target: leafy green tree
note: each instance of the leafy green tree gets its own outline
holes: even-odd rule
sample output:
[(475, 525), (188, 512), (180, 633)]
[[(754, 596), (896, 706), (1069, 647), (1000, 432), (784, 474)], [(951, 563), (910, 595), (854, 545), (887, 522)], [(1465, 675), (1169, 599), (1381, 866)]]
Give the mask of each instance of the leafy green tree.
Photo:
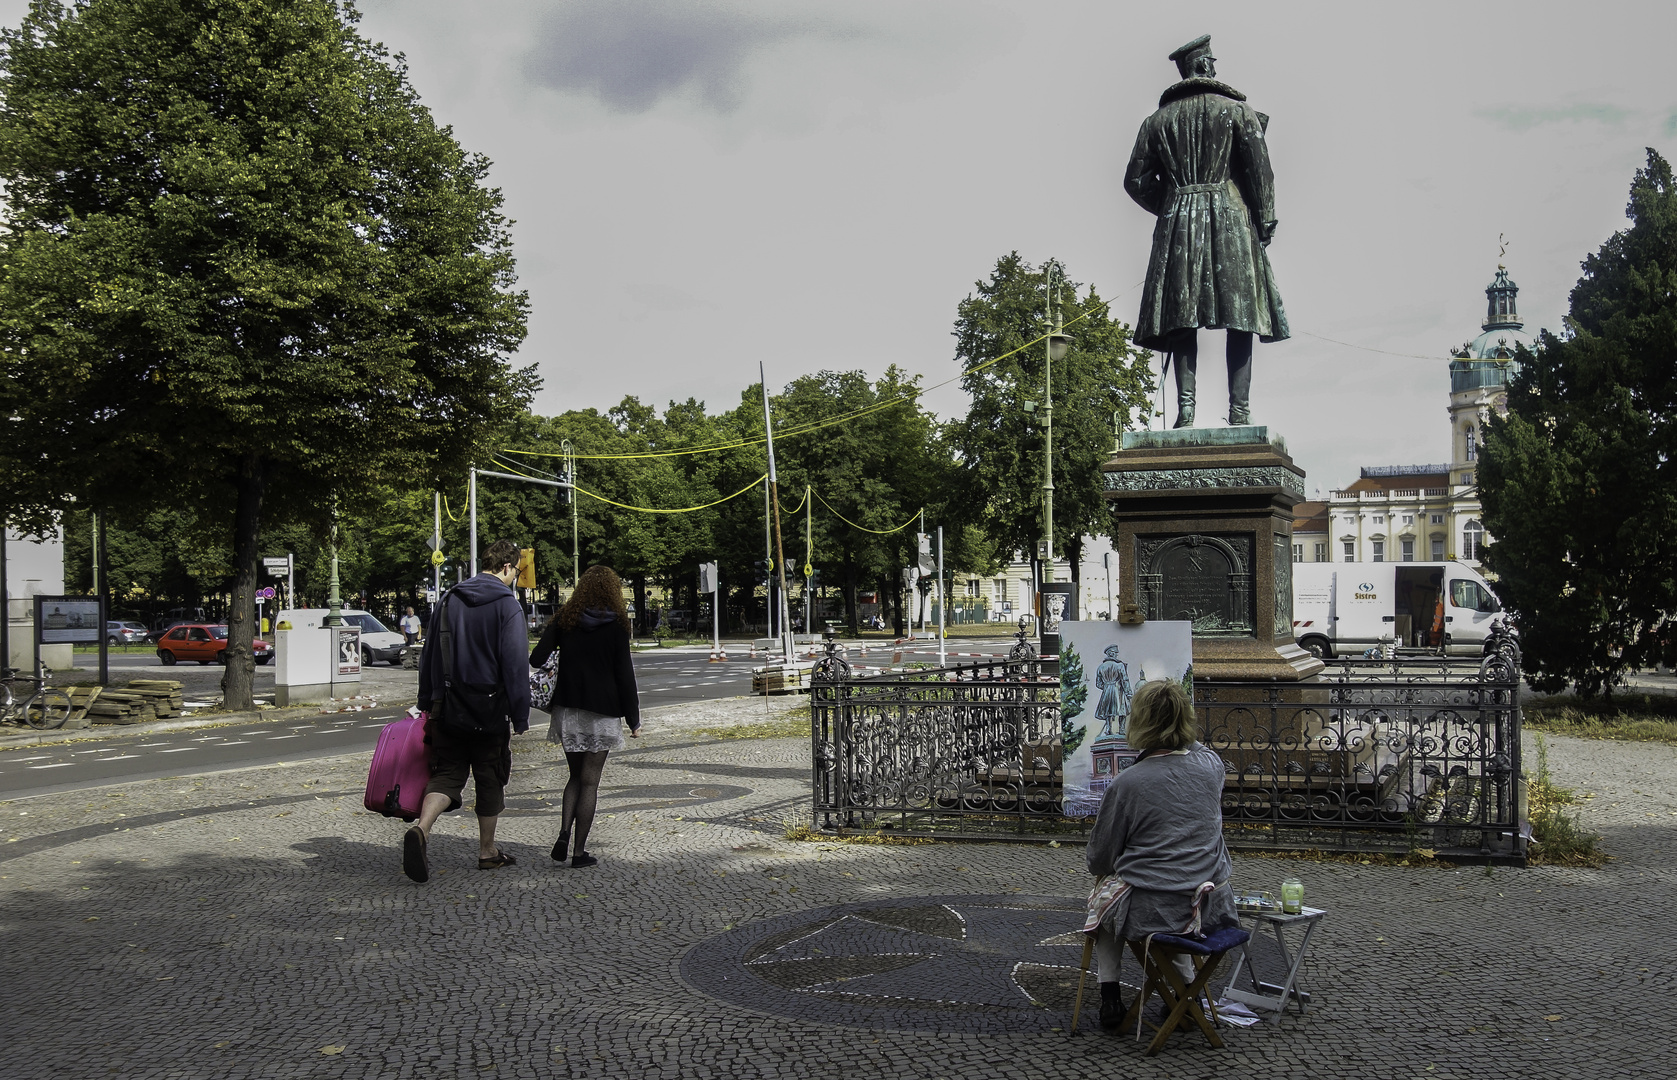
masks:
[(1062, 758), (1071, 756), (1082, 743), (1087, 734), (1087, 726), (1075, 725), (1071, 722), (1083, 712), (1088, 692), (1082, 658), (1070, 641), (1063, 641), (1060, 664), (1061, 678)]
[[(1047, 361), (1042, 343), (1014, 352), (1052, 329), (1047, 317), (1044, 273), (1014, 252), (1000, 259), (988, 280), (976, 283), (976, 292), (960, 303), (954, 331), (957, 362), (970, 372), (961, 381), (972, 400), (966, 416), (952, 425), (951, 440), (964, 466), (961, 485), (999, 559), (1015, 551), (1033, 553), (1043, 530), (1042, 493), (1045, 435), (1040, 421)], [(1064, 359), (1053, 364), (1054, 492), (1054, 553), (1069, 559), (1076, 582), (1084, 536), (1111, 534), (1110, 518), (1104, 504), (1100, 467), (1112, 452), (1115, 422), (1126, 429), (1138, 409), (1146, 416), (1153, 384), (1146, 352), (1131, 345), (1129, 327), (1113, 318), (1093, 285), (1080, 295), (1078, 283), (1068, 283), (1062, 291), (1062, 314), (1075, 341)], [(980, 372), (970, 369), (1007, 355)], [(1037, 402), (1035, 411), (1026, 412), (1026, 401)]]
[(481, 433), (519, 413), (536, 381), (504, 360), (524, 336), (526, 297), (515, 290), (509, 232), (484, 159), (467, 154), (421, 105), (401, 61), (356, 34), (354, 10), (333, 0), (87, 0), (70, 7), (39, 1), (18, 28), (0, 35), (0, 173), (10, 210), (0, 241), (0, 409), (52, 455), (30, 463), (43, 491), (109, 510), (189, 505), (204, 522), (221, 521), (234, 555), (226, 703), (251, 706), (253, 615), (263, 521), (325, 521), (336, 507), (352, 516), (375, 498), (379, 484), (461, 475)]
[(1520, 624), (1524, 660), (1534, 687), (1553, 692), (1572, 682), (1584, 696), (1614, 689), (1626, 671), (1677, 662), (1677, 419), (1677, 188), (1668, 163), (1652, 149), (1632, 181), (1627, 215), (1632, 223), (1583, 262), (1584, 273), (1572, 293), (1565, 334), (1542, 336), (1535, 355), (1521, 351), (1505, 417), (1489, 417), (1479, 473), (1485, 525), (1494, 538), (1484, 558), (1499, 577), (1498, 593)]

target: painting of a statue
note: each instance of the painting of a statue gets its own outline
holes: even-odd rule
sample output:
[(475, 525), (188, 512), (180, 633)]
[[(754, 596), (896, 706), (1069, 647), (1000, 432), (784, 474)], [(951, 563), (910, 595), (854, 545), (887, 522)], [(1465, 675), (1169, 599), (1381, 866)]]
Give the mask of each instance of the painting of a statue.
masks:
[(1095, 718), (1102, 723), (1100, 737), (1112, 736), (1125, 737), (1133, 692), (1126, 663), (1121, 659), (1119, 646), (1115, 644), (1106, 648), (1103, 661), (1095, 670), (1094, 683), (1099, 695), (1095, 710)]

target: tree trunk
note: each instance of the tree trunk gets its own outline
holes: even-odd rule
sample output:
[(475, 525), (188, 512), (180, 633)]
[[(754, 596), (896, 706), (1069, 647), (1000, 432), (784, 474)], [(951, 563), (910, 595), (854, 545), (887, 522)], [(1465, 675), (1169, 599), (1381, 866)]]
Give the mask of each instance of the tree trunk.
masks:
[(632, 578), (632, 586), (636, 615), (633, 621), (637, 631), (637, 636), (645, 636), (648, 632), (646, 585), (645, 575), (637, 573)]
[(242, 464), (237, 482), (237, 501), (234, 528), (233, 558), (235, 570), (232, 605), (227, 622), (226, 666), (222, 682), (224, 705), (229, 710), (254, 710), (254, 660), (252, 642), (255, 635), (255, 597), (260, 561), (259, 533), (266, 478), (266, 463), (252, 456)]

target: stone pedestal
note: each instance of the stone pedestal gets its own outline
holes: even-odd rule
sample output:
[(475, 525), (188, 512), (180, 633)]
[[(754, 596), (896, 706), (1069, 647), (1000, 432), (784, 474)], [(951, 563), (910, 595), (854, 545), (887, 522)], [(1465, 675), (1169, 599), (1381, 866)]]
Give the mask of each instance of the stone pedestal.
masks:
[(1120, 448), (1103, 467), (1105, 491), (1111, 509), (1120, 566), (1120, 620), (1164, 619), (1192, 621), (1195, 679), (1296, 681), (1317, 674), (1325, 665), (1296, 645), (1292, 631), (1292, 508), (1304, 498), (1303, 471), (1288, 457), (1283, 440), (1261, 426), (1124, 433)]

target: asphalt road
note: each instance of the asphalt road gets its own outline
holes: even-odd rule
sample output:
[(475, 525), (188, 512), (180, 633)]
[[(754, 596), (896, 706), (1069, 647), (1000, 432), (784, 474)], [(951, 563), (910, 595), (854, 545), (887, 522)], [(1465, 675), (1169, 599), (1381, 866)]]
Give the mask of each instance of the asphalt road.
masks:
[[(169, 777), (186, 776), (350, 753), (371, 753), (380, 729), (410, 704), (418, 673), (383, 666), (373, 669), (379, 683), (378, 696), (398, 703), (362, 711), (158, 732), (131, 732), (119, 728), (93, 738), (0, 750), (0, 799), (26, 798), (73, 789)], [(764, 661), (745, 656), (710, 664), (706, 646), (640, 651), (633, 657), (643, 709), (750, 694), (751, 669)], [(181, 679), (187, 700), (217, 693), (221, 672), (216, 666), (180, 665), (165, 669), (154, 656), (111, 655), (112, 682), (144, 676)], [(868, 667), (900, 662), (936, 662), (936, 643), (922, 642), (897, 649), (889, 645), (870, 646), (867, 656), (851, 653), (851, 663)], [(951, 662), (1007, 653), (1010, 641), (991, 639), (947, 642)], [(257, 667), (258, 691), (272, 691), (273, 668)], [(97, 656), (77, 654), (77, 668), (97, 667)]]

